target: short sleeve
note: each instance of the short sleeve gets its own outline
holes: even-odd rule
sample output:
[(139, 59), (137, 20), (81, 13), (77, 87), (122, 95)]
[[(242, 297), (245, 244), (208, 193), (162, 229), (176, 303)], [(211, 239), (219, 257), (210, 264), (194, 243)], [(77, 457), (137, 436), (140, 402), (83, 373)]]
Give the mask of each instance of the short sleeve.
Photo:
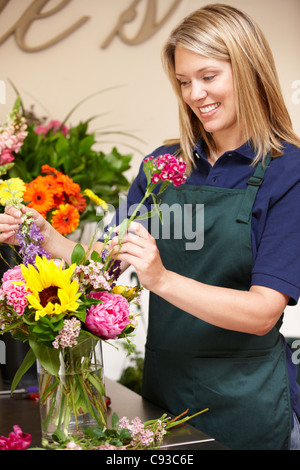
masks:
[[(263, 229), (257, 245), (257, 253), (254, 262), (252, 273), (252, 285), (260, 285), (274, 289), (290, 297), (290, 305), (294, 305), (298, 302), (300, 291), (300, 188), (299, 175), (300, 152), (298, 152), (297, 162), (293, 161), (289, 167), (283, 168), (281, 172), (277, 172), (278, 178), (275, 177), (275, 173), (276, 167), (274, 167), (266, 182), (269, 198), (262, 202), (260, 208), (263, 225)], [(263, 204), (268, 205), (263, 216)], [(275, 163), (279, 170), (282, 163)]]

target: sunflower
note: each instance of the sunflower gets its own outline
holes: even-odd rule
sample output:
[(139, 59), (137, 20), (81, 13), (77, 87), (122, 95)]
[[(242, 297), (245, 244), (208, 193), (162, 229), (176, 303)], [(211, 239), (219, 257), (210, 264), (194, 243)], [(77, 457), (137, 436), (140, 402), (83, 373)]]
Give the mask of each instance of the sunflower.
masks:
[(0, 185), (0, 199), (1, 205), (5, 206), (7, 201), (8, 200), (13, 197), (22, 198), (24, 193), (26, 189), (26, 185), (20, 178), (16, 177), (17, 178), (12, 178), (2, 182)]
[(53, 212), (51, 224), (58, 232), (64, 235), (71, 233), (79, 226), (80, 216), (78, 210), (70, 204), (61, 204), (58, 209)]
[(36, 210), (45, 217), (47, 212), (54, 207), (54, 200), (52, 191), (43, 183), (42, 178), (40, 180), (39, 177), (27, 185), (26, 190), (23, 197), (24, 201), (28, 201), (27, 206)]
[(58, 315), (62, 313), (76, 311), (79, 306), (77, 301), (82, 293), (78, 293), (79, 285), (77, 281), (71, 279), (75, 269), (75, 264), (71, 266), (67, 269), (63, 270), (62, 265), (58, 266), (53, 260), (49, 260), (44, 257), (36, 256), (35, 266), (31, 265), (21, 265), (22, 273), (26, 283), (27, 291), (31, 293), (26, 296), (30, 307), (35, 310), (35, 321), (38, 321), (40, 317)]

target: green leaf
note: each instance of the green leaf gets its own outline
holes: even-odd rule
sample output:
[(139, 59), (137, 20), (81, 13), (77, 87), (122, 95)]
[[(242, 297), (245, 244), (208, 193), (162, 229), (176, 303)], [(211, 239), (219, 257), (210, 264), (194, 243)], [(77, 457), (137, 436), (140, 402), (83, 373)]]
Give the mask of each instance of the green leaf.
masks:
[(78, 264), (82, 263), (86, 255), (85, 249), (84, 249), (82, 245), (78, 243), (75, 247), (72, 253), (71, 260), (72, 263)]
[(160, 189), (159, 190), (158, 195), (159, 195), (163, 192), (164, 192), (167, 187), (169, 186), (170, 182), (168, 181), (164, 181), (161, 185)]
[(111, 419), (111, 424), (113, 429), (114, 429), (118, 426), (119, 422), (119, 418), (117, 414), (115, 413), (117, 412), (113, 412)]
[(47, 372), (53, 375), (57, 375), (59, 371), (60, 365), (59, 354), (59, 350), (52, 348), (48, 347), (42, 343), (40, 344), (33, 340), (29, 340), (30, 346), (34, 353), (36, 358), (44, 368)]
[(102, 260), (100, 255), (97, 251), (93, 251), (91, 254), (90, 259), (95, 262), (102, 262)]
[(61, 156), (65, 158), (68, 155), (69, 149), (68, 141), (66, 137), (62, 134), (61, 134), (56, 144), (56, 152), (57, 152), (59, 156)]
[(103, 431), (104, 427), (103, 425), (99, 425), (95, 427), (87, 427), (83, 426), (83, 430), (84, 432), (89, 438), (94, 439), (94, 438), (99, 439), (105, 437), (105, 435)]
[(11, 387), (11, 392), (13, 392), (16, 388), (18, 384), (22, 377), (35, 362), (36, 361), (36, 357), (32, 349), (30, 349), (27, 353), (21, 365), (17, 371), (14, 377)]
[(56, 442), (61, 443), (65, 443), (69, 441), (69, 437), (62, 431), (59, 429), (57, 429), (52, 435), (53, 440)]
[(145, 174), (147, 180), (147, 184), (148, 186), (151, 182), (152, 172), (150, 168), (149, 169), (149, 164), (146, 162), (144, 162), (143, 165), (143, 170)]

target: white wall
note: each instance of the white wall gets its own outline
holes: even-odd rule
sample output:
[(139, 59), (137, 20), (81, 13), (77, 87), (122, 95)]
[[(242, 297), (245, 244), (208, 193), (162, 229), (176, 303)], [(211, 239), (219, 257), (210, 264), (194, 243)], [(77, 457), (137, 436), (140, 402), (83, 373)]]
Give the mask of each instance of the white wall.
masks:
[[(132, 133), (144, 142), (120, 136), (109, 137), (110, 142), (101, 144), (102, 150), (110, 150), (114, 144), (123, 152), (131, 152), (127, 145), (135, 145), (140, 151), (134, 151), (133, 166), (129, 176), (134, 176), (143, 154), (149, 153), (166, 139), (178, 136), (177, 121), (177, 106), (168, 82), (161, 67), (160, 56), (161, 48), (171, 29), (188, 13), (210, 2), (202, 0), (183, 0), (165, 25), (148, 42), (135, 46), (129, 46), (116, 37), (107, 49), (101, 49), (101, 45), (114, 28), (120, 15), (132, 4), (132, 0), (73, 0), (57, 15), (34, 22), (26, 37), (27, 43), (32, 46), (45, 42), (85, 15), (90, 17), (89, 21), (67, 38), (52, 47), (40, 52), (25, 52), (19, 49), (13, 36), (0, 45), (0, 79), (6, 84), (6, 104), (3, 104), (3, 88), (0, 97), (0, 123), (4, 120), (15, 99), (15, 94), (9, 83), (9, 78), (20, 91), (27, 107), (34, 103), (37, 112), (50, 118), (62, 120), (73, 106), (86, 96), (109, 87), (118, 87), (94, 97), (81, 106), (72, 116), (70, 121), (74, 124), (91, 116), (102, 114), (90, 129), (102, 128)], [(273, 49), (284, 94), (296, 131), (300, 135), (300, 92), (291, 87), (300, 77), (299, 38), (300, 0), (223, 0), (223, 2), (243, 9), (251, 14), (262, 27)], [(30, 4), (33, 0), (11, 0), (0, 15), (0, 41)], [(299, 307), (289, 309), (283, 331), (292, 336), (300, 334)], [(150, 0), (140, 0), (137, 18), (125, 27), (128, 37), (134, 37), (141, 24)], [(112, 365), (106, 373), (113, 378), (117, 378), (124, 363), (119, 354), (110, 348), (106, 354)], [(174, 4), (174, 0), (156, 0), (159, 19)], [(51, 0), (44, 9), (48, 10), (60, 4), (62, 0)], [(143, 348), (145, 328), (142, 324), (139, 342)], [(144, 302), (147, 310), (147, 295)]]

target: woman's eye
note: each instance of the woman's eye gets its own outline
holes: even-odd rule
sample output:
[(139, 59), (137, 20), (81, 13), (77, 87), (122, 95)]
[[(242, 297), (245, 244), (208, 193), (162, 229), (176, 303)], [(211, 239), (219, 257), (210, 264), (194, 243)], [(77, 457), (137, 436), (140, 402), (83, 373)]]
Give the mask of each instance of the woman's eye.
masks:
[(206, 81), (210, 81), (214, 79), (216, 75), (211, 75), (203, 77), (203, 80)]

